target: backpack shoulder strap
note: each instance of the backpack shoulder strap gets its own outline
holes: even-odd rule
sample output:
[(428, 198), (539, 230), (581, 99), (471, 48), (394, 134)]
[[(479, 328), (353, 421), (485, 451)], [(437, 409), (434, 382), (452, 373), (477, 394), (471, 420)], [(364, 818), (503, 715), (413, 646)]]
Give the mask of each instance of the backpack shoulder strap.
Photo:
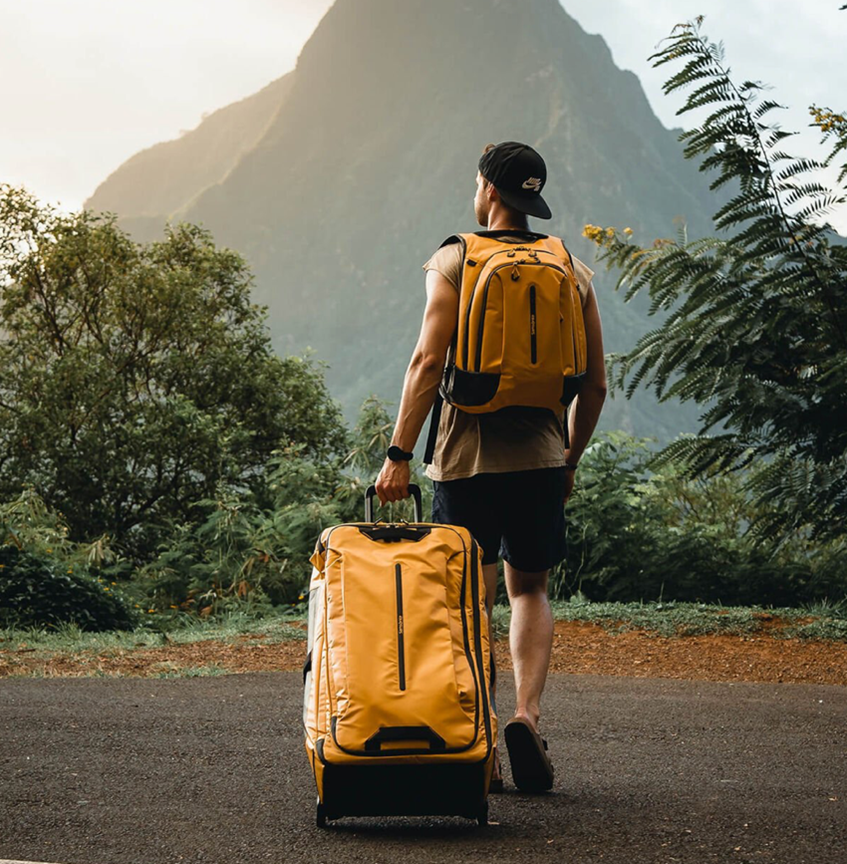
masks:
[[(429, 465), (433, 460), (444, 399), (440, 384), (433, 404), (430, 419), (430, 425), (423, 459), (423, 463)], [(457, 243), (461, 243), (463, 262), (467, 255), (468, 240), (473, 241), (474, 234), (466, 234), (458, 233), (449, 236), (439, 245), (439, 249)], [(456, 336), (455, 333), (450, 348), (450, 353), (455, 352)]]
[(573, 256), (567, 246), (565, 246), (565, 241), (560, 237), (554, 237), (551, 233), (550, 238), (553, 242), (553, 246), (561, 246), (565, 257), (570, 263), (572, 271), (573, 269)]
[(467, 245), (467, 241), (466, 239), (468, 235), (459, 233), (448, 236), (440, 245), (439, 249), (456, 243), (460, 243), (465, 251)]
[(432, 464), (435, 450), (443, 403), (443, 398), (439, 387), (431, 412), (430, 425), (423, 459), (423, 463), (428, 465)]
[(555, 239), (561, 247), (564, 254), (570, 263), (571, 269), (575, 277), (575, 271), (574, 267), (573, 258), (570, 252), (560, 237), (555, 237)]
[(569, 250), (561, 238), (551, 236), (550, 239), (556, 246), (560, 246), (565, 258), (568, 262), (570, 266), (570, 272), (573, 282), (574, 287), (579, 291), (579, 283), (576, 274), (573, 257)]

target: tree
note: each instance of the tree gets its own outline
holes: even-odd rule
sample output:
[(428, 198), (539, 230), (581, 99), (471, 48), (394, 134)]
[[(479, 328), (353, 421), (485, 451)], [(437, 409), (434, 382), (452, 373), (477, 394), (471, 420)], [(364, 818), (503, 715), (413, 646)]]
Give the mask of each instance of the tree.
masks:
[(119, 549), (142, 559), (153, 551), (168, 520), (183, 521), (193, 501), (212, 496), (220, 481), (247, 489), (261, 481), (270, 453), (291, 442), (303, 445), (310, 456), (320, 459), (345, 450), (346, 436), (336, 404), (328, 396), (321, 371), (307, 358), (278, 358), (272, 351), (263, 308), (250, 302), (251, 275), (243, 259), (232, 250), (216, 248), (208, 231), (188, 224), (167, 227), (165, 240), (140, 246), (117, 227), (115, 216), (82, 212), (67, 216), (40, 205), (23, 189), (1, 186), (0, 191), (0, 498), (15, 498), (23, 484), (32, 484), (50, 506), (62, 511), (76, 541), (108, 532)]
[[(267, 489), (254, 496), (220, 486), (213, 499), (199, 501), (194, 511), (195, 523), (176, 526), (157, 558), (139, 574), (152, 606), (163, 610), (177, 606), (183, 611), (219, 611), (244, 601), (258, 609), (266, 599), (275, 605), (295, 604), (306, 597), (312, 568), (310, 558), (322, 529), (334, 524), (364, 521), (364, 493), (380, 470), (394, 424), (384, 404), (374, 397), (366, 399), (350, 438), (350, 451), (343, 457), (317, 461), (300, 445), (293, 445), (273, 454), (268, 462)], [(385, 520), (412, 519), (415, 511), (410, 500), (377, 508), (376, 516)], [(429, 508), (428, 483), (423, 485), (414, 467), (411, 480), (423, 487), (425, 513)]]
[[(713, 217), (719, 236), (689, 241), (683, 229), (675, 239), (662, 239), (645, 248), (633, 242), (630, 233), (586, 225), (586, 234), (601, 246), (606, 263), (622, 267), (619, 285), (628, 285), (627, 299), (644, 290), (652, 299), (651, 313), (667, 312), (662, 324), (644, 336), (629, 354), (613, 357), (614, 383), (631, 397), (640, 381), (653, 388), (661, 399), (693, 400), (705, 407), (700, 434), (673, 442), (658, 455), (654, 468), (674, 461), (693, 477), (754, 465), (748, 484), (759, 500), (771, 504), (754, 529), (764, 535), (789, 537), (794, 528), (825, 538), (843, 536), (847, 528), (847, 249), (825, 220), (835, 205), (845, 200), (843, 188), (821, 185), (818, 161), (790, 157), (781, 147), (789, 134), (766, 120), (777, 106), (759, 82), (734, 83), (725, 64), (722, 47), (709, 43), (699, 30), (703, 19), (677, 27), (653, 59), (656, 66), (683, 61), (684, 67), (665, 82), (664, 91), (690, 90), (680, 114), (701, 110), (706, 119), (681, 136), (687, 158), (702, 157), (701, 170), (717, 172), (711, 187), (731, 189), (731, 198)], [(829, 162), (844, 150), (847, 139), (842, 115), (812, 108), (818, 127), (837, 140)]]

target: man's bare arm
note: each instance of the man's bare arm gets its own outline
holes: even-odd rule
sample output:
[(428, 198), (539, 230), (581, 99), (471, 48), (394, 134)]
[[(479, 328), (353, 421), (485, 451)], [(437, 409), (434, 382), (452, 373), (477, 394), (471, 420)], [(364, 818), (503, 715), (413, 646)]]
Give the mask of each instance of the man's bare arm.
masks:
[[(406, 451), (412, 451), (434, 402), (449, 347), (457, 326), (459, 297), (455, 288), (443, 275), (434, 270), (428, 270), (426, 278), (427, 301), (420, 334), (405, 376), (403, 391), (392, 443)], [(381, 502), (395, 501), (408, 497), (409, 465), (404, 462), (393, 462), (386, 459), (376, 483), (376, 490)]]
[(606, 374), (601, 321), (593, 285), (590, 285), (585, 306), (583, 310), (587, 344), (587, 372), (579, 393), (569, 412), (569, 448), (566, 452), (566, 457), (569, 463), (577, 464), (592, 436), (601, 412), (607, 392)]

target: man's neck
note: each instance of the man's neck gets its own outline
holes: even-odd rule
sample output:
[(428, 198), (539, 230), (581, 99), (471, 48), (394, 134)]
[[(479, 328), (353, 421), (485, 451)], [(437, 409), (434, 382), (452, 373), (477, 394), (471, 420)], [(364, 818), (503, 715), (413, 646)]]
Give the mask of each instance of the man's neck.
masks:
[(527, 219), (521, 221), (507, 218), (499, 215), (489, 218), (487, 230), (492, 231), (530, 231)]
[(488, 214), (488, 231), (529, 231), (529, 221), (526, 216), (515, 218), (515, 213), (507, 211), (500, 207), (494, 206)]

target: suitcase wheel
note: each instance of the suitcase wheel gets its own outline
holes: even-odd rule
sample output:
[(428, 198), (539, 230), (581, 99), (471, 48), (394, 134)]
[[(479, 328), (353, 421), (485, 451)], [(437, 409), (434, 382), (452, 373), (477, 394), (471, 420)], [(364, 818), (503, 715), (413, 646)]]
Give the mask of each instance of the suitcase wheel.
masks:
[(477, 815), (477, 822), (479, 826), (488, 826), (488, 810), (489, 812), (488, 802), (486, 801), (482, 806), (479, 811)]
[(325, 807), (320, 803), (319, 799), (316, 806), (316, 826), (319, 828), (326, 828), (327, 822)]

